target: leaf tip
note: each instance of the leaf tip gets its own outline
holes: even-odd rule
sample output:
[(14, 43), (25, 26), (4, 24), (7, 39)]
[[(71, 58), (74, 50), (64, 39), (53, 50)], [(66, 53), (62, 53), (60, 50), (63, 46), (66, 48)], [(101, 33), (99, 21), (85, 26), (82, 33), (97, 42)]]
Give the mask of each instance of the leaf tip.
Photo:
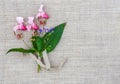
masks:
[(5, 54), (7, 55), (9, 52), (8, 50)]
[(66, 26), (67, 22), (62, 23)]

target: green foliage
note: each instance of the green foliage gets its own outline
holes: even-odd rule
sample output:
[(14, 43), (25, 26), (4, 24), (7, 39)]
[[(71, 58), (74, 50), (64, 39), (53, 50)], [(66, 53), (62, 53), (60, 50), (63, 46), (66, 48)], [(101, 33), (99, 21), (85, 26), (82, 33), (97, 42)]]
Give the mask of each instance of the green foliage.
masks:
[(9, 49), (6, 54), (10, 53), (11, 52), (19, 52), (26, 53), (30, 53), (34, 54), (35, 52), (35, 50), (33, 49), (29, 49), (17, 48), (11, 48), (13, 49)]
[(44, 39), (38, 36), (34, 36), (32, 37), (32, 41), (33, 47), (37, 50), (35, 51), (42, 52), (43, 47), (44, 45), (43, 40)]
[(48, 53), (52, 51), (56, 46), (59, 42), (63, 33), (65, 25), (66, 25), (66, 23), (62, 23), (64, 24), (61, 24), (57, 26), (51, 31), (45, 34), (44, 38), (43, 36), (44, 42), (45, 44), (44, 49), (46, 49)]

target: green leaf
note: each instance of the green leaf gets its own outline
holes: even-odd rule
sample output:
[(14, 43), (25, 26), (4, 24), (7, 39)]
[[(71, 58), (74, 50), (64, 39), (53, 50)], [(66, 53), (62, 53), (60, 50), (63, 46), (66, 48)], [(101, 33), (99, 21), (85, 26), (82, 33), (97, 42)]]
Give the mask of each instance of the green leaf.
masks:
[(33, 40), (32, 43), (34, 48), (39, 52), (41, 52), (43, 48), (44, 44), (43, 42), (43, 38), (42, 38), (38, 36), (33, 36), (32, 39)]
[(65, 25), (67, 24), (65, 23), (63, 23), (55, 27), (54, 28), (52, 31), (46, 33), (44, 37), (43, 36), (44, 42), (45, 44), (44, 49), (46, 49), (48, 53), (52, 51), (56, 46), (59, 42), (63, 33)]
[(17, 48), (11, 48), (13, 49), (9, 49), (6, 54), (7, 54), (11, 52), (16, 52), (29, 53), (35, 53), (35, 50), (33, 49), (29, 49)]

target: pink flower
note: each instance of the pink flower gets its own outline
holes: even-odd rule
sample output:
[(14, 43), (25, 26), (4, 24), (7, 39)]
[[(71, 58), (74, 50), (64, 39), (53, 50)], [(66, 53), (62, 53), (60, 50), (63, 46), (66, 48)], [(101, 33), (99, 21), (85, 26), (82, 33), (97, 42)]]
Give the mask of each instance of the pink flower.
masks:
[(39, 12), (36, 17), (38, 18), (42, 18), (47, 19), (50, 17), (48, 15), (43, 9), (44, 6), (42, 4), (39, 9)]
[(32, 30), (30, 29), (37, 30), (40, 28), (34, 23), (34, 17), (28, 17), (28, 22), (29, 26), (28, 24), (27, 29), (28, 31)]
[(24, 24), (24, 18), (22, 17), (17, 17), (16, 19), (18, 23), (18, 25), (14, 27), (14, 31), (16, 32), (18, 30), (27, 30), (26, 26)]

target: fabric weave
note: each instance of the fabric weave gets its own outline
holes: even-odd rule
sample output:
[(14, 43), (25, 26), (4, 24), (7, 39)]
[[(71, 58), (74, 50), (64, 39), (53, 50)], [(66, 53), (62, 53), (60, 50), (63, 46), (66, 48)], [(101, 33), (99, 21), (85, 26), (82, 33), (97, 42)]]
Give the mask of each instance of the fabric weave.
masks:
[[(5, 0), (0, 0), (0, 84), (120, 84), (120, 0), (43, 0)], [(20, 53), (12, 53), (5, 55), (7, 50), (13, 47), (21, 47), (26, 48), (22, 41), (18, 41), (14, 36), (13, 31), (13, 27), (18, 24), (16, 22), (16, 17), (19, 16), (23, 17), (27, 20), (27, 17), (36, 15), (41, 4), (45, 5), (46, 12), (51, 16), (47, 22), (46, 28), (50, 28), (64, 22), (68, 22), (61, 40), (54, 51), (49, 54), (50, 62), (53, 66), (58, 66), (67, 56), (68, 60), (62, 69), (58, 71), (42, 71), (39, 73), (37, 73), (37, 67), (36, 63), (32, 58), (32, 57), (28, 55), (24, 56)], [(29, 32), (25, 32), (25, 40), (30, 46), (29, 39)]]

